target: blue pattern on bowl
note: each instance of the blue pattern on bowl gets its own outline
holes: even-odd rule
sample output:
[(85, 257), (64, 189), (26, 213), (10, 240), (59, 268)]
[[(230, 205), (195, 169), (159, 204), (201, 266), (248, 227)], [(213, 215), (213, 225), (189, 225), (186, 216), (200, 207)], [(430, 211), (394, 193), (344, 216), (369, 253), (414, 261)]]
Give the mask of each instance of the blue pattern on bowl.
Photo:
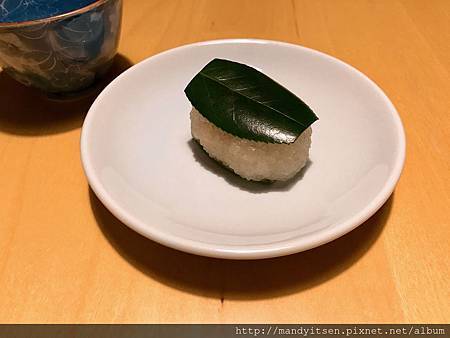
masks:
[(19, 0), (0, 0), (0, 22), (18, 22), (29, 21), (46, 18), (65, 13), (84, 7), (96, 1), (94, 0)]
[(15, 79), (27, 85), (31, 85), (46, 91), (55, 93), (72, 92), (80, 90), (90, 86), (97, 78), (105, 73), (117, 51), (121, 20), (122, 6), (122, 0), (100, 0), (98, 5), (86, 11), (80, 10), (71, 15), (58, 19), (50, 18), (27, 24), (5, 25), (0, 24), (0, 66)]

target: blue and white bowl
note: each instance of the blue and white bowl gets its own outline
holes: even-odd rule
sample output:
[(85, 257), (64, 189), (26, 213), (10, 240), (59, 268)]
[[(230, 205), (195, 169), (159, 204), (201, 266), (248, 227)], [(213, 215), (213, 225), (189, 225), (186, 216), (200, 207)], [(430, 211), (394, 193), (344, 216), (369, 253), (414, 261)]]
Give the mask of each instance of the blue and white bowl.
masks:
[[(119, 39), (122, 13), (122, 0), (79, 0), (77, 4), (88, 4), (80, 8), (68, 8), (67, 1), (57, 0), (2, 0), (0, 4), (0, 67), (15, 79), (26, 85), (30, 85), (51, 93), (62, 93), (75, 92), (89, 87), (101, 76), (106, 72), (116, 54)], [(56, 5), (66, 2), (65, 6), (60, 7)], [(19, 20), (12, 23), (12, 19)], [(48, 6), (53, 1), (53, 6)]]

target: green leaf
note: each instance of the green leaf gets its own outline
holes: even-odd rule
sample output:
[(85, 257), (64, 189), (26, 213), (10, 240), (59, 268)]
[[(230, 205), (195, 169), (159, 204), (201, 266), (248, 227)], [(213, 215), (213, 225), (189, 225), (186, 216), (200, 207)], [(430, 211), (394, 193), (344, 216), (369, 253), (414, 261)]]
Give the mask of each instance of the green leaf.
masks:
[(219, 128), (235, 136), (246, 139), (270, 143), (293, 143), (302, 132), (318, 119), (312, 110), (299, 98), (282, 86), (262, 73), (249, 66), (239, 63), (221, 59), (214, 59), (205, 66), (191, 81), (186, 88), (185, 92), (192, 105), (207, 119)]

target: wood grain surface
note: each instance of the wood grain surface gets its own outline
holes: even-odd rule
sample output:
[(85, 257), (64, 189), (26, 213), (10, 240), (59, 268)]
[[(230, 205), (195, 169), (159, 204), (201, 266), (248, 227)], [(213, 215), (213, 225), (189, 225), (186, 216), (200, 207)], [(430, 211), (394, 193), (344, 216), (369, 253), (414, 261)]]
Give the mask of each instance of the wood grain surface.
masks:
[(450, 136), (449, 132), (450, 0), (359, 0), (276, 0), (125, 0), (120, 54), (106, 82), (131, 65), (164, 50), (195, 41), (223, 38), (260, 38), (287, 41), (316, 49), (337, 57), (361, 70), (381, 86), (396, 106), (402, 118), (407, 133), (407, 159), (403, 174), (394, 194), (380, 211), (364, 225), (342, 238), (314, 250), (282, 258), (259, 261), (224, 261), (188, 255), (161, 246), (139, 236), (110, 215), (89, 189), (80, 164), (79, 140), (82, 121), (93, 99), (92, 95), (77, 101), (63, 103), (49, 100), (36, 91), (24, 87), (0, 73), (0, 323), (136, 323), (315, 322), (418, 322), (441, 323), (450, 320), (449, 253), (450, 226), (449, 211)]

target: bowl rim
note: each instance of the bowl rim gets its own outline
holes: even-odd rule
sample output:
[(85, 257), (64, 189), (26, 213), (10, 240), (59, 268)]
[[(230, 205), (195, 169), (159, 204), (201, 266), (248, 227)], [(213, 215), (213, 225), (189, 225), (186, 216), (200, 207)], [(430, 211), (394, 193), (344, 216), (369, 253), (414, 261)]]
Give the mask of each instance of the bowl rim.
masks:
[(0, 22), (0, 28), (21, 27), (25, 26), (38, 24), (43, 23), (47, 23), (62, 20), (71, 16), (82, 14), (113, 0), (95, 0), (95, 1), (83, 7), (67, 12), (39, 19), (29, 20), (25, 21), (5, 22)]

